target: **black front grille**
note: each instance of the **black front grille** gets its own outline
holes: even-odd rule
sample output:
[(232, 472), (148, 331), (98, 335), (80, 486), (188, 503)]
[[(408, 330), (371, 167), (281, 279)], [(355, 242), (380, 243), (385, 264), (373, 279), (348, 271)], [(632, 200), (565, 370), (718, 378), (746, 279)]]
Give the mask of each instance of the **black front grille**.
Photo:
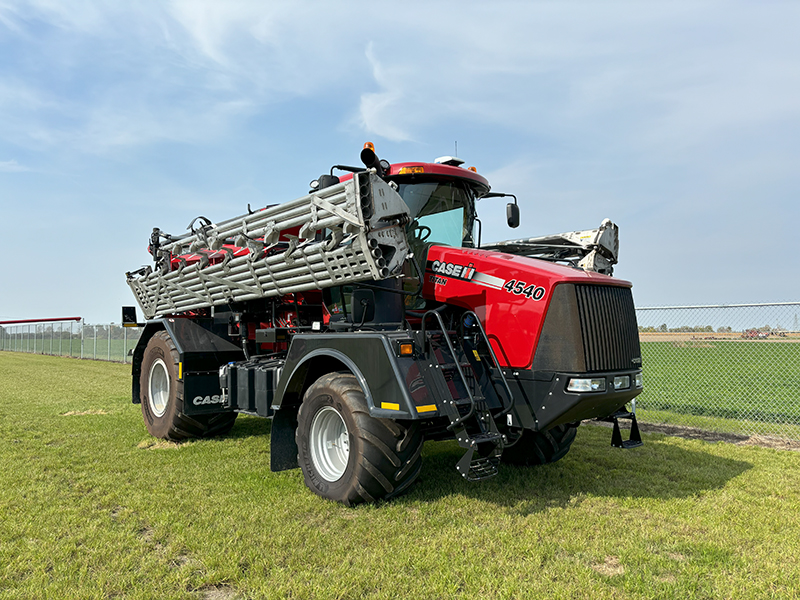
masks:
[(635, 310), (631, 290), (623, 287), (594, 285), (577, 285), (576, 289), (586, 367), (588, 372), (612, 371), (635, 368), (641, 364), (641, 356)]

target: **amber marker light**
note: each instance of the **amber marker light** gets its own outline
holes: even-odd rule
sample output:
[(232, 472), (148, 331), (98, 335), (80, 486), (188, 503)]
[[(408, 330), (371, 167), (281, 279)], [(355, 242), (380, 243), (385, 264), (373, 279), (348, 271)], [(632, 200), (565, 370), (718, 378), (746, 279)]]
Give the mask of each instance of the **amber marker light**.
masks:
[(374, 153), (375, 149), (374, 144), (371, 142), (365, 142), (364, 147), (362, 148), (372, 150)]
[(399, 171), (399, 175), (408, 174), (424, 173), (424, 168), (421, 166), (415, 166), (411, 167), (402, 167)]
[(472, 166), (471, 166), (467, 169), (470, 171), (477, 173), (477, 171), (476, 167)]
[(413, 355), (413, 344), (409, 342), (410, 343), (400, 343), (399, 348), (399, 352), (401, 356), (408, 356)]

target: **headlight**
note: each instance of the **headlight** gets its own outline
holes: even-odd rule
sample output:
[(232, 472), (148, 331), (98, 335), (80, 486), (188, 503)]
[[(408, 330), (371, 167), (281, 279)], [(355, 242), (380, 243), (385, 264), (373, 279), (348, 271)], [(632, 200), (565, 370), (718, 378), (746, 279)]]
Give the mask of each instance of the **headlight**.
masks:
[(594, 392), (605, 391), (606, 387), (606, 382), (604, 378), (576, 378), (570, 380), (566, 391), (575, 392)]
[(630, 376), (626, 375), (627, 376), (618, 376), (614, 378), (613, 384), (615, 390), (619, 390), (626, 389), (630, 387)]
[(639, 389), (643, 388), (643, 374), (640, 372), (635, 375), (635, 380), (634, 378), (636, 388)]

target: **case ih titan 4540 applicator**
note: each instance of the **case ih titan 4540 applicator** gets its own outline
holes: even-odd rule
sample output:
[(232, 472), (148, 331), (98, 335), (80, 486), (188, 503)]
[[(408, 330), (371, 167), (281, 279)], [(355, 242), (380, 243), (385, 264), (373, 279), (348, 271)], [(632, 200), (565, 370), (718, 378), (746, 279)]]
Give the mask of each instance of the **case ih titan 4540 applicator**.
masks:
[[(518, 227), (519, 213), (515, 196), (490, 192), (488, 181), (455, 157), (443, 157), (432, 163), (387, 163), (367, 144), (361, 153), (362, 167), (336, 166), (313, 182), (309, 194), (290, 202), (260, 209), (216, 224), (201, 216), (190, 223), (189, 233), (175, 237), (154, 228), (148, 245), (155, 264), (126, 274), (128, 282), (147, 320), (133, 356), (133, 401), (140, 404), (150, 434), (172, 440), (225, 434), (240, 412), (271, 418), (271, 468), (275, 471), (301, 467), (307, 486), (320, 495), (349, 505), (396, 496), (408, 488), (420, 473), (422, 440), (455, 439), (466, 452), (455, 468), (469, 481), (494, 476), (501, 462), (534, 465), (556, 461), (567, 454), (581, 420), (595, 418), (614, 422), (612, 445), (625, 448), (641, 444), (634, 413), (626, 408), (642, 390), (641, 357), (630, 283), (611, 277), (618, 251), (618, 228), (606, 219), (598, 229), (482, 245), (476, 205), (481, 198), (508, 196), (507, 224)], [(631, 419), (631, 439), (623, 442), (617, 420)], [(124, 322), (136, 325), (136, 310), (124, 308)]]

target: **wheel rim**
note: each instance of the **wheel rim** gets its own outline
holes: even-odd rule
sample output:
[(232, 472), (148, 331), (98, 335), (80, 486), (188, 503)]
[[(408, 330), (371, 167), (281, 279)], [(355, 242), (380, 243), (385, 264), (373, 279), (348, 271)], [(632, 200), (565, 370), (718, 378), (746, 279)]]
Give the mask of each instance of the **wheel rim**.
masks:
[(334, 407), (326, 406), (317, 412), (312, 422), (309, 439), (312, 463), (319, 475), (328, 482), (338, 481), (343, 475), (346, 469), (349, 457), (349, 437), (346, 425), (340, 413)]
[(163, 416), (166, 411), (170, 393), (170, 381), (166, 363), (159, 357), (152, 365), (150, 369), (149, 380), (149, 405), (154, 415), (158, 417)]

